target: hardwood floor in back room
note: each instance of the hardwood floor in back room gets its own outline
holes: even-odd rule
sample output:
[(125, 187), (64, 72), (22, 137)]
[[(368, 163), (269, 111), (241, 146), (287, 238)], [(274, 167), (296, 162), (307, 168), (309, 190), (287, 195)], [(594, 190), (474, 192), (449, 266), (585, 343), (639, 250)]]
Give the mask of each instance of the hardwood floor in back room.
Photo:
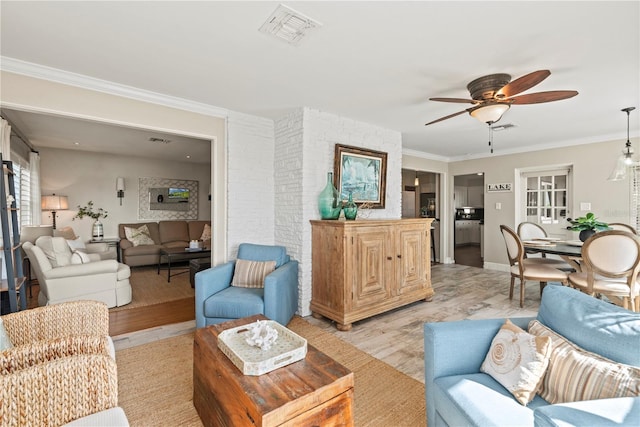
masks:
[(474, 267), (483, 268), (483, 260), (481, 257), (480, 245), (461, 245), (455, 247), (454, 252), (454, 259), (456, 264), (470, 266)]

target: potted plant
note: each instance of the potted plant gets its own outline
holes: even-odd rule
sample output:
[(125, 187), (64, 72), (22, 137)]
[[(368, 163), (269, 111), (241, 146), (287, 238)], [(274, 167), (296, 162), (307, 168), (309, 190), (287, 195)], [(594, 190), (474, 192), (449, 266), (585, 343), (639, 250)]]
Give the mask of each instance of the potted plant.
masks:
[(588, 212), (585, 216), (574, 219), (568, 218), (566, 219), (572, 224), (566, 228), (573, 231), (580, 231), (579, 238), (583, 243), (585, 241), (594, 234), (598, 231), (608, 230), (609, 228), (608, 224), (597, 220), (595, 216), (592, 212)]
[(103, 226), (99, 219), (108, 217), (108, 212), (102, 208), (98, 208), (94, 211), (94, 205), (92, 201), (89, 201), (86, 206), (82, 206), (78, 205), (78, 211), (72, 220), (76, 218), (82, 219), (86, 216), (91, 218), (95, 220), (92, 231), (92, 236), (94, 240), (101, 240), (103, 237)]

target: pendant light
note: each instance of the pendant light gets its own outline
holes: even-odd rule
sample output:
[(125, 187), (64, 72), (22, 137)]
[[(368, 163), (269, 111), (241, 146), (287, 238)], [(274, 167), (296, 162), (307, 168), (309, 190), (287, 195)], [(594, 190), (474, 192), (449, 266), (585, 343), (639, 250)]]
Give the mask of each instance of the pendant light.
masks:
[(634, 151), (631, 145), (629, 134), (629, 120), (630, 112), (636, 108), (634, 107), (628, 107), (620, 110), (627, 113), (627, 140), (625, 144), (625, 148), (622, 150), (622, 154), (618, 157), (615, 168), (607, 180), (614, 181), (622, 180), (626, 178), (626, 174), (628, 167), (638, 163), (633, 157)]
[(419, 180), (417, 171), (415, 171), (414, 187), (415, 186), (419, 186)]

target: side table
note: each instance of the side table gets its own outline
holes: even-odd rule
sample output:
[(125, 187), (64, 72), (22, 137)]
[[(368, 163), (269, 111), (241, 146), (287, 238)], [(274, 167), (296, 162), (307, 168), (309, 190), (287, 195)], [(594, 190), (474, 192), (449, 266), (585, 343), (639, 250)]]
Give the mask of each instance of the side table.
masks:
[(110, 247), (115, 247), (116, 249), (117, 261), (121, 263), (120, 243), (120, 239), (119, 237), (115, 237), (113, 238), (92, 239), (88, 242), (93, 243), (105, 243)]
[(353, 426), (353, 400), (354, 374), (343, 366), (311, 345), (307, 345), (307, 353), (304, 359), (259, 376), (245, 376), (217, 346), (217, 337), (223, 330), (266, 319), (262, 314), (196, 329), (194, 346), (193, 371), (194, 394), (193, 403), (204, 425), (208, 426)]

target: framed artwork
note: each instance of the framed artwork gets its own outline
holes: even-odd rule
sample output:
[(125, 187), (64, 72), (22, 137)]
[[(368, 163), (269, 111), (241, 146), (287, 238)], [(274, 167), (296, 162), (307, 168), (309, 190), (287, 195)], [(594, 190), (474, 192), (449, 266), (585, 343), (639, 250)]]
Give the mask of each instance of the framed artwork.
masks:
[(341, 200), (347, 200), (351, 192), (353, 201), (360, 205), (366, 203), (368, 207), (381, 209), (385, 207), (387, 153), (383, 152), (336, 144), (334, 160), (334, 184), (340, 193)]

